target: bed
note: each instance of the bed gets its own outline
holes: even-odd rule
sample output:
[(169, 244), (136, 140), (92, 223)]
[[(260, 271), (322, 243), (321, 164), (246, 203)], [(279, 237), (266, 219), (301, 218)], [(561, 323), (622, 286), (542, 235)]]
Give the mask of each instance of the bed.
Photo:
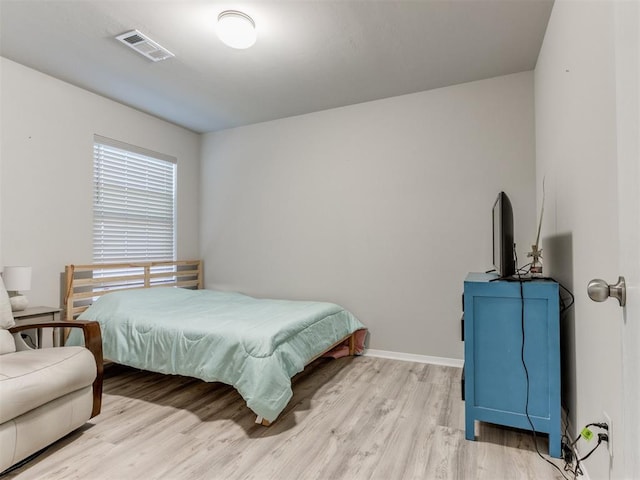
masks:
[[(101, 324), (104, 356), (114, 362), (150, 371), (194, 377), (209, 382), (219, 381), (234, 386), (257, 417), (256, 422), (265, 425), (275, 421), (292, 397), (291, 378), (313, 360), (342, 345), (352, 355), (361, 352), (365, 328), (350, 312), (333, 303), (258, 299), (234, 292), (223, 292), (203, 289), (202, 263), (198, 261), (182, 261), (103, 265), (70, 265), (66, 267), (65, 315), (67, 319), (96, 320)], [(73, 331), (66, 342), (72, 344), (82, 342)]]

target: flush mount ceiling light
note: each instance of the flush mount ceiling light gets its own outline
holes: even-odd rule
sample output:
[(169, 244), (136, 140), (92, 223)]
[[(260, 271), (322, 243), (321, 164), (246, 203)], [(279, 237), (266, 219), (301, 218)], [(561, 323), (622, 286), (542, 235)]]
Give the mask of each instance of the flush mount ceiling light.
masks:
[(256, 39), (255, 23), (251, 17), (239, 11), (228, 10), (220, 13), (218, 17), (217, 33), (222, 42), (233, 48), (240, 49), (245, 49), (250, 47), (255, 43)]

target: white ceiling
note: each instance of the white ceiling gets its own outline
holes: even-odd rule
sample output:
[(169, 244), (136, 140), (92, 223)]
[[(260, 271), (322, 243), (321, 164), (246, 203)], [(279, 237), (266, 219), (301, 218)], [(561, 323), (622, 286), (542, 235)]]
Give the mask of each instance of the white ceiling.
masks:
[[(127, 1), (105, 0), (0, 0), (0, 52), (2, 56), (198, 132), (206, 132), (529, 70), (534, 68), (554, 0), (336, 0), (265, 0), (244, 2), (187, 0), (178, 1), (144, 0)], [(254, 18), (259, 38), (249, 50), (234, 50), (222, 44), (215, 35), (214, 25), (219, 12), (229, 9), (241, 10)], [(136, 28), (177, 56), (155, 64), (115, 40), (114, 36)]]

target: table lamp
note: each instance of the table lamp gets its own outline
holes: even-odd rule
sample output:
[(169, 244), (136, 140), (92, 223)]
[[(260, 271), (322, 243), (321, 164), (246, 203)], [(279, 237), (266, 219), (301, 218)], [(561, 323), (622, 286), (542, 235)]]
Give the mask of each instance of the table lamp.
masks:
[(5, 266), (3, 273), (3, 280), (9, 295), (12, 311), (19, 311), (23, 310), (27, 307), (28, 303), (27, 297), (18, 292), (23, 291), (28, 291), (31, 287), (31, 267), (25, 266)]

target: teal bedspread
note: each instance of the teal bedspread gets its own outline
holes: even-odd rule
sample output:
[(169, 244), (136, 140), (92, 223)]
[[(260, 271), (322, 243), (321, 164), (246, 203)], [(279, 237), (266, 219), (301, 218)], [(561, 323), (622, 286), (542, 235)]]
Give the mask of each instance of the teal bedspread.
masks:
[[(275, 420), (292, 397), (291, 377), (302, 370), (309, 360), (328, 349), (333, 344), (357, 330), (365, 328), (350, 312), (333, 303), (257, 299), (238, 293), (172, 288), (152, 288), (114, 292), (101, 297), (78, 318), (85, 320), (95, 320), (101, 323), (104, 357), (118, 363), (150, 371), (195, 377), (209, 382), (218, 381), (234, 386), (256, 414), (270, 421)], [(68, 343), (81, 343), (79, 336), (74, 328)]]

